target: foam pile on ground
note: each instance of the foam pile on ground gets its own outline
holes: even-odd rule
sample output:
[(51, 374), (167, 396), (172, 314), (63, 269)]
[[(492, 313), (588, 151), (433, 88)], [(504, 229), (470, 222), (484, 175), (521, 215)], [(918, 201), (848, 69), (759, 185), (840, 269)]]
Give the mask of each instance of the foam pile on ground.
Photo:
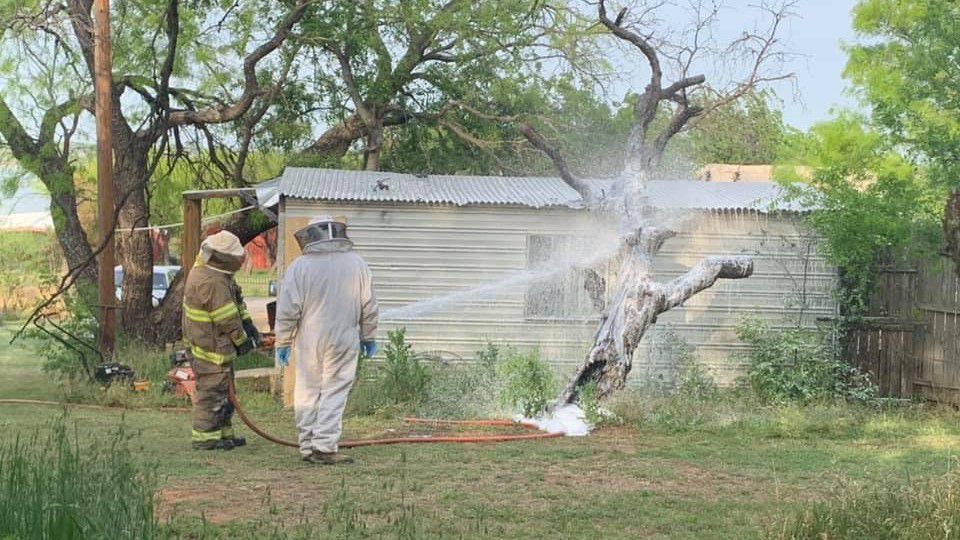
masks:
[(567, 436), (584, 436), (588, 435), (591, 429), (590, 425), (586, 422), (585, 414), (579, 406), (572, 404), (565, 405), (551, 410), (538, 417), (531, 419), (520, 419), (521, 421), (533, 423), (541, 430), (550, 433), (563, 433)]

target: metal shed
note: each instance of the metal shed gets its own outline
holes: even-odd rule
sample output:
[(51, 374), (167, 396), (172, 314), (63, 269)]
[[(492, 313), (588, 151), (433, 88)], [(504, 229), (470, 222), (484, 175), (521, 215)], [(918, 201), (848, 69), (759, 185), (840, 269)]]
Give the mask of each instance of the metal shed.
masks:
[[(300, 255), (292, 234), (317, 214), (346, 215), (357, 251), (370, 263), (382, 315), (382, 338), (390, 328), (406, 326), (408, 339), (418, 351), (440, 351), (445, 358), (469, 360), (488, 342), (538, 349), (563, 372), (581, 360), (589, 345), (599, 316), (583, 292), (581, 266), (603, 260), (618, 235), (608, 221), (585, 208), (578, 194), (557, 177), (423, 176), (384, 172), (349, 171), (290, 167), (279, 178), (261, 186), (265, 192), (274, 189), (280, 197), (280, 247), (282, 268)], [(708, 255), (752, 254), (757, 272), (748, 280), (722, 281), (681, 307), (663, 315), (636, 355), (634, 381), (668, 372), (684, 342), (720, 382), (729, 384), (744, 372), (737, 353), (744, 350), (733, 329), (746, 316), (758, 317), (776, 324), (813, 324), (816, 317), (834, 314), (835, 273), (816, 252), (816, 238), (804, 230), (796, 207), (781, 201), (779, 186), (771, 182), (713, 183), (686, 181), (654, 181), (647, 186), (650, 205), (662, 209), (679, 235), (667, 243), (654, 264), (657, 280), (672, 279)]]

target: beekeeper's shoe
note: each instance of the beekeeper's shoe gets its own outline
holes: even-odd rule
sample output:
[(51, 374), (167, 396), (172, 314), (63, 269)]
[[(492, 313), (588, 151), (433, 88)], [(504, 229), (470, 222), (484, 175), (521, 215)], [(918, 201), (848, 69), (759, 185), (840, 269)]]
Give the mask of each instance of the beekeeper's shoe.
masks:
[(315, 464), (332, 465), (353, 463), (353, 459), (351, 457), (338, 453), (332, 453), (320, 452), (315, 450), (310, 454), (303, 457), (303, 460)]

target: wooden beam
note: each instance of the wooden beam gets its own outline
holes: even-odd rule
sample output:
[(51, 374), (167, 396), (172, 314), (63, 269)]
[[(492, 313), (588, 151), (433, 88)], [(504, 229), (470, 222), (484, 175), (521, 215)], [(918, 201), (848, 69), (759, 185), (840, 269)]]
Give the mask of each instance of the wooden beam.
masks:
[(223, 198), (242, 197), (256, 194), (256, 188), (229, 188), (225, 189), (199, 190), (184, 191), (183, 194), (184, 199), (196, 200), (200, 200), (218, 198)]
[(182, 270), (185, 279), (190, 270), (193, 266), (200, 248), (201, 226), (201, 199), (192, 199), (185, 196), (183, 202), (183, 213), (184, 225), (182, 241), (182, 251), (181, 255), (182, 263)]

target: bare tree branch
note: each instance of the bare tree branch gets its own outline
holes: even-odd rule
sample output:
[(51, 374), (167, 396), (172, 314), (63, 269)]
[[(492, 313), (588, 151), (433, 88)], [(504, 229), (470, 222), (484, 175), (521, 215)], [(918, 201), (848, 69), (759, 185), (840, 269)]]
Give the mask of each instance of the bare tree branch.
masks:
[(630, 43), (640, 50), (646, 58), (651, 70), (650, 80), (647, 87), (658, 91), (662, 86), (663, 73), (658, 53), (649, 40), (621, 25), (625, 15), (625, 9), (617, 16), (616, 20), (608, 19), (605, 0), (598, 0), (598, 15), (601, 23), (620, 39)]
[(237, 119), (247, 111), (256, 97), (262, 93), (257, 77), (256, 70), (257, 65), (261, 60), (279, 47), (289, 35), (293, 27), (303, 16), (308, 6), (316, 0), (298, 0), (295, 6), (284, 18), (278, 26), (273, 36), (269, 40), (258, 47), (243, 60), (244, 91), (238, 100), (234, 103), (226, 106), (210, 107), (195, 111), (178, 111), (170, 113), (169, 126), (206, 123), (223, 123)]
[(170, 80), (173, 72), (176, 59), (180, 30), (179, 25), (179, 0), (168, 0), (168, 7), (165, 15), (166, 21), (167, 51), (159, 76), (159, 86), (156, 100), (161, 110), (161, 114), (165, 114), (169, 107), (169, 94)]

